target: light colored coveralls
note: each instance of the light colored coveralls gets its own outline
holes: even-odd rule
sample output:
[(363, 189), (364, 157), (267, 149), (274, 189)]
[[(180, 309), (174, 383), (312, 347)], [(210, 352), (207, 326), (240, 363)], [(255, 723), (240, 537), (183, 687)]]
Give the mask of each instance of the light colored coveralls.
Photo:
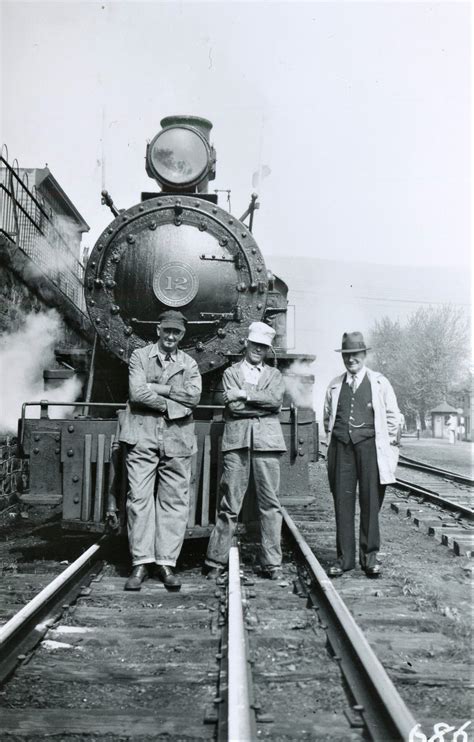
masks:
[[(201, 391), (201, 378), (197, 364), (189, 355), (178, 349), (174, 361), (163, 365), (156, 344), (137, 349), (131, 356), (129, 366), (129, 400), (126, 410), (120, 414), (120, 441), (128, 444), (127, 463), (128, 485), (127, 506), (128, 534), (133, 566), (148, 563), (175, 566), (184, 538), (188, 516), (191, 457), (196, 448), (192, 410), (199, 402)], [(168, 399), (154, 392), (153, 384), (165, 384), (171, 387)], [(155, 500), (155, 482), (158, 475), (158, 483)]]
[(280, 481), (280, 456), (286, 449), (278, 414), (283, 401), (284, 385), (282, 375), (277, 369), (264, 364), (257, 386), (245, 382), (240, 362), (225, 370), (223, 377), (224, 389), (246, 389), (248, 397), (246, 401), (240, 399), (227, 404), (224, 417), (225, 423), (222, 442), (223, 460), (223, 472), (219, 489), (220, 501), (217, 521), (210, 538), (206, 559), (206, 564), (212, 567), (224, 566), (227, 562), (237, 520), (249, 482), (251, 465), (253, 469), (261, 531), (261, 566), (266, 569), (280, 567), (282, 558), (280, 539), (282, 522), (281, 507), (278, 497)]

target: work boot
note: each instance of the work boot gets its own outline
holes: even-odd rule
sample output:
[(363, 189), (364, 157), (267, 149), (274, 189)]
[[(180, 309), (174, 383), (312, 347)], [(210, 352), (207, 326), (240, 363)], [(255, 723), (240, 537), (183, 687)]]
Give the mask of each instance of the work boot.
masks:
[(179, 591), (181, 588), (181, 583), (178, 577), (174, 574), (172, 566), (166, 565), (157, 565), (156, 568), (155, 573), (159, 580), (164, 584), (167, 589), (174, 591)]
[(276, 567), (274, 568), (270, 568), (262, 569), (262, 576), (273, 581), (282, 580), (283, 578), (283, 572), (281, 567)]
[(146, 564), (141, 564), (133, 567), (132, 573), (127, 580), (124, 587), (124, 590), (137, 591), (141, 589), (141, 584), (144, 580), (148, 578), (148, 570)]

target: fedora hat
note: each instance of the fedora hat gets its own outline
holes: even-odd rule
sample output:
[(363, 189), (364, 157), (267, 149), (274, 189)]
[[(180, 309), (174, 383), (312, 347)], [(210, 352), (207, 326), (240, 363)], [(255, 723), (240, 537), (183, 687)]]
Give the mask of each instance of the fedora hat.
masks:
[(363, 336), (361, 332), (355, 331), (356, 332), (344, 333), (342, 339), (342, 346), (340, 349), (336, 349), (336, 352), (345, 353), (367, 351), (372, 348), (366, 346)]
[(271, 346), (274, 337), (276, 333), (274, 329), (268, 325), (262, 322), (252, 322), (249, 327), (248, 340), (258, 344), (262, 344), (267, 346)]
[(186, 319), (183, 314), (179, 311), (175, 310), (167, 310), (160, 314), (158, 318), (159, 327), (173, 329), (186, 330)]

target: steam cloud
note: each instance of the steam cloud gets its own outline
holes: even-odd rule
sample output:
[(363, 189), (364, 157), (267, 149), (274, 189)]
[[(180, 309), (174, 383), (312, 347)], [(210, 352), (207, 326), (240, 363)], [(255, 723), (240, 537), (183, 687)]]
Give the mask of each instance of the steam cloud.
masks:
[(305, 381), (305, 377), (312, 376), (313, 374), (312, 364), (301, 361), (294, 361), (288, 369), (283, 375), (286, 392), (295, 406), (302, 408), (314, 409), (312, 384)]
[[(1, 374), (0, 395), (0, 433), (16, 433), (18, 421), (21, 415), (21, 407), (24, 401), (39, 401), (43, 399), (50, 401), (73, 402), (78, 398), (82, 386), (77, 378), (68, 379), (55, 389), (44, 391), (43, 376), (43, 369), (56, 367), (54, 348), (62, 336), (61, 329), (61, 320), (55, 309), (42, 313), (29, 315), (25, 318), (24, 325), (16, 332), (3, 335), (0, 339), (0, 370)], [(72, 412), (73, 407), (48, 408), (50, 417), (63, 418)], [(40, 413), (39, 407), (27, 408), (28, 417), (38, 418)]]

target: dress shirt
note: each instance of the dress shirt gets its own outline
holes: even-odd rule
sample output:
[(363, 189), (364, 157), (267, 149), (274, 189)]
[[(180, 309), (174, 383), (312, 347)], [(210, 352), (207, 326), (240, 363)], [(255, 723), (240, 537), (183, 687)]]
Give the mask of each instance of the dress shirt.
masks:
[[(176, 351), (173, 353), (167, 353), (169, 352), (162, 353), (159, 349), (157, 352), (162, 365), (165, 368), (171, 363), (176, 361), (176, 357), (177, 357)], [(170, 356), (170, 360), (166, 360), (167, 356)]]
[[(360, 385), (364, 378), (366, 373), (365, 367), (361, 368), (355, 375), (351, 374), (348, 371), (346, 374), (346, 383), (350, 386), (354, 393)], [(353, 381), (355, 378), (355, 385), (353, 388)]]
[(255, 365), (248, 363), (248, 361), (244, 359), (242, 366), (242, 371), (244, 378), (246, 382), (256, 386), (258, 384), (263, 367), (262, 363)]

